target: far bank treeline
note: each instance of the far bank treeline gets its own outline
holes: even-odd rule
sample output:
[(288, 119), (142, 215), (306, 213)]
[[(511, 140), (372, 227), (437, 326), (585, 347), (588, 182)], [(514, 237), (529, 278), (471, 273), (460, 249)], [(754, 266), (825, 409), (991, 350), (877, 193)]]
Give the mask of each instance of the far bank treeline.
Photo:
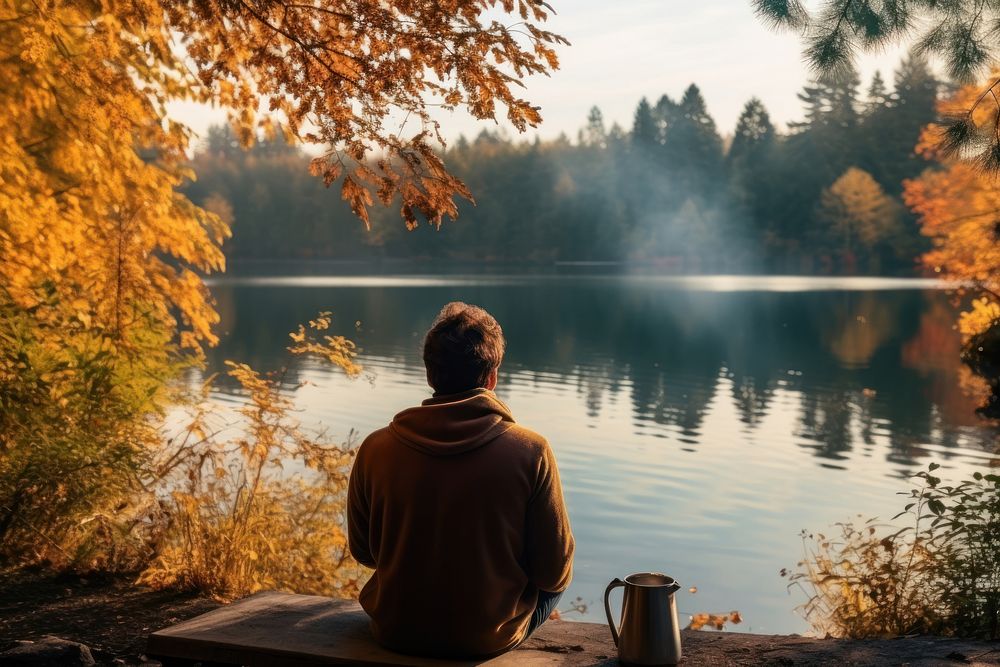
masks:
[(723, 138), (694, 83), (676, 100), (667, 95), (638, 103), (631, 128), (607, 127), (598, 108), (592, 108), (575, 140), (519, 142), (485, 131), (472, 141), (461, 138), (448, 147), (445, 160), (476, 195), (476, 205), (463, 201), (457, 222), (446, 221), (439, 230), (425, 224), (410, 232), (398, 223), (398, 207), (373, 209), (372, 231), (365, 231), (341, 199), (339, 182), (328, 188), (308, 171), (309, 156), (279, 141), (263, 141), (245, 152), (225, 126), (212, 128), (192, 165), (199, 178), (186, 189), (192, 200), (232, 221), (233, 237), (225, 247), (229, 258), (392, 258), (534, 262), (573, 261), (647, 262), (672, 271), (763, 270), (799, 272), (907, 272), (928, 246), (914, 219), (900, 202), (902, 183), (930, 166), (913, 152), (922, 128), (934, 118), (939, 85), (923, 60), (913, 56), (902, 60), (889, 86), (878, 73), (864, 86), (856, 73), (812, 83), (799, 93), (805, 117), (780, 134), (759, 99), (748, 100), (731, 137)]

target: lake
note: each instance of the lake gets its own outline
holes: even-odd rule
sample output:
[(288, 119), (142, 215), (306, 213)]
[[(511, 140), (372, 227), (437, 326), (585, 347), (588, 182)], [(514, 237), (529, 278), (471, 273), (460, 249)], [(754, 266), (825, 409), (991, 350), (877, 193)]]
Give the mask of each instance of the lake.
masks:
[[(603, 588), (613, 577), (650, 569), (672, 575), (685, 586), (677, 602), (682, 613), (741, 611), (745, 622), (731, 629), (767, 633), (804, 632), (809, 626), (794, 609), (804, 599), (778, 575), (802, 556), (801, 529), (824, 531), (833, 523), (861, 515), (891, 518), (904, 502), (896, 494), (909, 488), (907, 477), (933, 461), (943, 465), (945, 475), (961, 475), (994, 459), (995, 433), (974, 415), (975, 402), (960, 391), (959, 339), (952, 327), (956, 313), (936, 282), (897, 279), (703, 276), (681, 277), (600, 275), (478, 276), (317, 276), (271, 275), (221, 278), (213, 286), (222, 318), (222, 342), (209, 356), (210, 370), (232, 357), (263, 371), (290, 364), (289, 383), (308, 382), (296, 395), (305, 425), (324, 425), (340, 440), (384, 426), (395, 413), (429, 396), (420, 355), (421, 338), (443, 303), (457, 299), (485, 307), (499, 319), (509, 344), (497, 391), (521, 423), (546, 435), (557, 455), (577, 544), (574, 581), (560, 607), (579, 596), (589, 609), (566, 616), (601, 622)], [(351, 337), (362, 349), (363, 378), (352, 380), (318, 362), (287, 358), (288, 333), (323, 309), (334, 312), (333, 330)], [(215, 395), (220, 402), (239, 400), (224, 383)]]

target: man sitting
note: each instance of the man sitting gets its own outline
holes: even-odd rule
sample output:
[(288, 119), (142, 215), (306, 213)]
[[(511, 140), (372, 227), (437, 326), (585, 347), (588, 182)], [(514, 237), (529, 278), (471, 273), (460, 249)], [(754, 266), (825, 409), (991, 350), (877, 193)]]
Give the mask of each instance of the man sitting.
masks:
[(424, 340), (423, 358), (433, 397), (396, 415), (388, 427), (375, 431), (360, 445), (350, 479), (348, 521), (350, 550), (355, 560), (375, 570), (359, 597), (370, 618), (374, 638), (385, 647), (404, 653), (441, 657), (484, 657), (499, 654), (518, 645), (546, 620), (571, 579), (574, 545), (554, 455), (544, 437), (515, 423), (508, 407), (493, 392), (506, 343), (498, 322), (484, 309), (456, 302), (444, 306)]

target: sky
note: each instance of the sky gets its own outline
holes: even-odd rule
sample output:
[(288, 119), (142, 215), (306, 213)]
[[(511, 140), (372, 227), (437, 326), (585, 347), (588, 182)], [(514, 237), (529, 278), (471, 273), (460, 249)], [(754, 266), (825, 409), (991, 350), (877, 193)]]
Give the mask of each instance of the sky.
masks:
[[(797, 34), (770, 31), (754, 14), (750, 0), (549, 0), (557, 12), (545, 26), (567, 38), (572, 44), (558, 49), (561, 65), (550, 77), (536, 76), (527, 80), (523, 97), (540, 106), (544, 121), (540, 128), (527, 130), (523, 138), (553, 139), (563, 132), (574, 139), (592, 105), (601, 109), (608, 127), (615, 121), (628, 130), (637, 101), (645, 95), (653, 104), (664, 92), (677, 100), (692, 81), (699, 86), (722, 135), (732, 134), (742, 106), (753, 96), (761, 98), (778, 128), (801, 118), (802, 108), (796, 94), (810, 78)], [(513, 137), (518, 132), (501, 118), (499, 124), (476, 120), (463, 112), (438, 113), (445, 138), (452, 141), (461, 134), (472, 138), (484, 129), (503, 130)], [(877, 68), (891, 87), (892, 73), (907, 49), (902, 46), (859, 59), (863, 91)], [(223, 112), (195, 104), (177, 104), (171, 110), (171, 114), (201, 134), (212, 124), (224, 121)]]

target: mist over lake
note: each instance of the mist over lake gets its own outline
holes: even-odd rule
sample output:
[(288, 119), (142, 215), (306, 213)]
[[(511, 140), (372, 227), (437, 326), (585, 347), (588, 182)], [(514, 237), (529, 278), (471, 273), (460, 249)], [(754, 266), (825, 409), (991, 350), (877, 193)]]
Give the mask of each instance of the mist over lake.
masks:
[[(801, 560), (800, 530), (821, 531), (860, 514), (888, 519), (899, 511), (908, 476), (936, 460), (948, 475), (961, 475), (992, 460), (995, 435), (974, 413), (976, 402), (960, 391), (959, 335), (953, 329), (955, 311), (937, 282), (899, 279), (712, 276), (692, 277), (597, 275), (295, 275), (274, 265), (265, 274), (244, 272), (220, 279), (212, 286), (222, 318), (220, 345), (210, 352), (209, 371), (221, 369), (223, 359), (239, 358), (264, 371), (290, 365), (284, 379), (290, 386), (305, 382), (295, 395), (303, 424), (328, 427), (335, 439), (356, 439), (387, 423), (395, 413), (430, 396), (419, 351), (423, 334), (444, 302), (460, 300), (486, 307), (502, 324), (509, 345), (497, 390), (519, 422), (546, 435), (557, 456), (578, 546), (574, 580), (560, 608), (579, 596), (588, 609), (581, 617), (600, 622), (603, 587), (613, 577), (650, 569), (671, 574), (685, 586), (677, 602), (682, 613), (741, 611), (745, 622), (733, 630), (773, 633), (805, 632), (809, 626), (793, 610), (804, 599), (778, 573)], [(364, 376), (353, 381), (327, 365), (284, 355), (288, 332), (323, 309), (333, 311), (333, 332), (348, 335), (361, 349)], [(241, 398), (222, 378), (215, 400), (231, 403)]]

